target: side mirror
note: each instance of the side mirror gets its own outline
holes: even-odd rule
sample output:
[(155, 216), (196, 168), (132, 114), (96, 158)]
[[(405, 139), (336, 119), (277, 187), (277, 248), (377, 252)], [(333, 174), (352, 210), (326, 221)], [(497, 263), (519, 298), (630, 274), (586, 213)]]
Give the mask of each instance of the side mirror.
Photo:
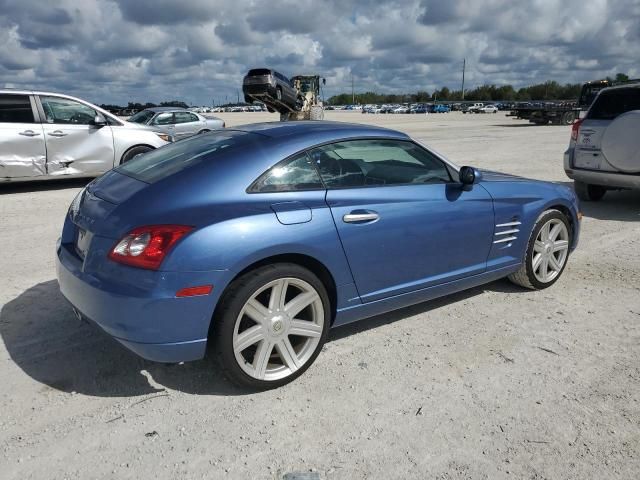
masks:
[(468, 166), (462, 166), (459, 171), (459, 179), (462, 184), (466, 186), (472, 185), (480, 180), (481, 176), (480, 172), (476, 169), (472, 167)]
[(93, 121), (93, 125), (97, 127), (102, 127), (107, 125), (107, 121), (103, 115), (98, 113), (94, 117)]

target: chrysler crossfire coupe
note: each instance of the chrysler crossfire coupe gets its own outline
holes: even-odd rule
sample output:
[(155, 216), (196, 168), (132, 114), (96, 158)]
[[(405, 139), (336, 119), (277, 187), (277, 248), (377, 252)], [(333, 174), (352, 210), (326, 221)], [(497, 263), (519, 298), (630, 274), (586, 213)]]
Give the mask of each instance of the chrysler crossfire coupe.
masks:
[(90, 183), (71, 203), (57, 247), (57, 272), (60, 288), (78, 316), (93, 322), (128, 348), (147, 359), (163, 362), (192, 361), (213, 353), (231, 381), (256, 389), (277, 387), (293, 380), (313, 364), (331, 328), (506, 277), (528, 289), (542, 289), (553, 285), (561, 275), (579, 238), (580, 216), (574, 192), (565, 186), (466, 167), (459, 167), (403, 133), (376, 127), (333, 122), (285, 122), (247, 125), (203, 134), (136, 157)]

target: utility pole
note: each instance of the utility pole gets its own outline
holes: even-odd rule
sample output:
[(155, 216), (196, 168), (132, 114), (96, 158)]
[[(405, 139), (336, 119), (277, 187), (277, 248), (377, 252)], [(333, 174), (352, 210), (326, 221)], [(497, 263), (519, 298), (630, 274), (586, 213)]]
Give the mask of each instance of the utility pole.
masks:
[(238, 106), (240, 102), (239, 101), (239, 89), (237, 89), (237, 104)]
[(351, 78), (352, 82), (352, 104), (355, 104), (354, 84), (354, 78), (352, 73)]
[(462, 100), (464, 100), (464, 95), (465, 91), (464, 90), (465, 76), (466, 62), (466, 58), (464, 58), (463, 61), (462, 83), (461, 91), (462, 93)]

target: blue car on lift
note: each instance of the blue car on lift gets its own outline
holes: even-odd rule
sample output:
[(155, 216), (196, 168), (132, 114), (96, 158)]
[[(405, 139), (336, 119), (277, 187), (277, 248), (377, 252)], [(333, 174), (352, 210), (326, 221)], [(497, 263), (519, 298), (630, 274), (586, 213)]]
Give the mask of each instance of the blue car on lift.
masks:
[(580, 213), (574, 192), (565, 186), (464, 167), (460, 168), (403, 133), (377, 127), (327, 122), (297, 122), (252, 125), (208, 133), (141, 155), (91, 182), (71, 203), (57, 247), (57, 274), (61, 290), (78, 316), (88, 319), (140, 356), (165, 363), (201, 359), (208, 350), (218, 356), (221, 366), (236, 383), (255, 388), (269, 388), (287, 383), (307, 369), (319, 353), (331, 328), (505, 277), (529, 289), (543, 289), (558, 281), (579, 238)]

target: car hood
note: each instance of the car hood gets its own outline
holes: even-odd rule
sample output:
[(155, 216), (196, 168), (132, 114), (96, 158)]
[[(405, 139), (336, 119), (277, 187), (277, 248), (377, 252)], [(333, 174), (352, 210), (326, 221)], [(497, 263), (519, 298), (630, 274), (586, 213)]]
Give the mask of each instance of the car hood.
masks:
[(130, 129), (141, 130), (159, 132), (161, 131), (157, 128), (150, 126), (142, 124), (125, 121), (123, 120), (119, 120), (125, 125), (123, 126)]

